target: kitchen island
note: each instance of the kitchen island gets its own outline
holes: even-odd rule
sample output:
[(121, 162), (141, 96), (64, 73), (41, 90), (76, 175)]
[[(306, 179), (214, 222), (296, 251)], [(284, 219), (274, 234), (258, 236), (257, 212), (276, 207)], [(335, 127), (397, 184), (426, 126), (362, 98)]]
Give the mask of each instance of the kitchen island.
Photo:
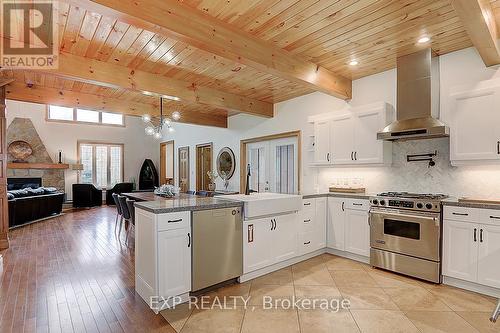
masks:
[[(211, 276), (204, 265), (209, 261), (198, 258), (208, 254), (226, 262), (233, 262), (234, 271), (227, 278), (235, 278), (241, 275), (242, 263), (242, 229), (241, 214), (243, 203), (214, 197), (205, 197), (183, 194), (170, 198), (162, 197), (150, 192), (136, 192), (122, 194), (135, 201), (135, 287), (137, 292), (156, 313), (167, 305), (170, 305), (186, 302), (193, 287), (216, 280), (218, 276)], [(235, 251), (217, 253), (218, 245), (233, 246)]]

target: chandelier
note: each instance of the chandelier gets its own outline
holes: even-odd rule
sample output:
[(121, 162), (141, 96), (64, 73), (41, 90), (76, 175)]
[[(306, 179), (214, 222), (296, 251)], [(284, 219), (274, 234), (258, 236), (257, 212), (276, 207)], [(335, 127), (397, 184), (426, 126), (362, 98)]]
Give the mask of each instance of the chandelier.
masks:
[(144, 114), (142, 117), (143, 122), (147, 124), (145, 131), (146, 134), (160, 140), (163, 136), (162, 132), (164, 126), (170, 132), (174, 132), (174, 128), (172, 126), (172, 122), (179, 120), (181, 116), (180, 112), (176, 111), (172, 112), (171, 117), (172, 118), (164, 117), (163, 112), (163, 99), (164, 98), (160, 97), (160, 117), (158, 125), (155, 125), (152, 120), (152, 117), (148, 114)]

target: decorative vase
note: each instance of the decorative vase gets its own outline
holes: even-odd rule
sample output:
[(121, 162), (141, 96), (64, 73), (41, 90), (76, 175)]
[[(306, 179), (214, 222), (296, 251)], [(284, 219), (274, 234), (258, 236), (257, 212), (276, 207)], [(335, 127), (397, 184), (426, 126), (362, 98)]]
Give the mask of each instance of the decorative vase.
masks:
[(209, 191), (215, 191), (216, 187), (216, 184), (214, 183), (209, 183), (208, 187)]

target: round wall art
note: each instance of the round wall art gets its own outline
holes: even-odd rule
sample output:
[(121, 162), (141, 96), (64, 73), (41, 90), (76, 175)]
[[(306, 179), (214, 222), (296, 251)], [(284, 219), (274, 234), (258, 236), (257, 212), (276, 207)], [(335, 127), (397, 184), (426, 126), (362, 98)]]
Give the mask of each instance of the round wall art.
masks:
[(33, 151), (32, 148), (29, 143), (28, 143), (24, 141), (18, 140), (10, 143), (8, 147), (8, 153), (12, 155), (14, 159), (14, 162), (25, 162), (26, 158), (27, 158), (32, 155)]

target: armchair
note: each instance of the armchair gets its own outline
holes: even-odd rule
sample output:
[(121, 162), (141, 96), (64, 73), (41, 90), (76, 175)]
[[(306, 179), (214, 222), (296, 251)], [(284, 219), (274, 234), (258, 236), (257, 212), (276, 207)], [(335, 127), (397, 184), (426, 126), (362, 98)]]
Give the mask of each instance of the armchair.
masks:
[(115, 205), (115, 203), (112, 194), (114, 193), (119, 194), (123, 193), (132, 192), (134, 184), (129, 182), (125, 182), (127, 183), (117, 183), (113, 188), (109, 189), (106, 190), (106, 205)]
[(78, 208), (87, 207), (102, 206), (102, 191), (98, 189), (92, 184), (73, 184), (72, 187), (73, 203), (73, 207)]

